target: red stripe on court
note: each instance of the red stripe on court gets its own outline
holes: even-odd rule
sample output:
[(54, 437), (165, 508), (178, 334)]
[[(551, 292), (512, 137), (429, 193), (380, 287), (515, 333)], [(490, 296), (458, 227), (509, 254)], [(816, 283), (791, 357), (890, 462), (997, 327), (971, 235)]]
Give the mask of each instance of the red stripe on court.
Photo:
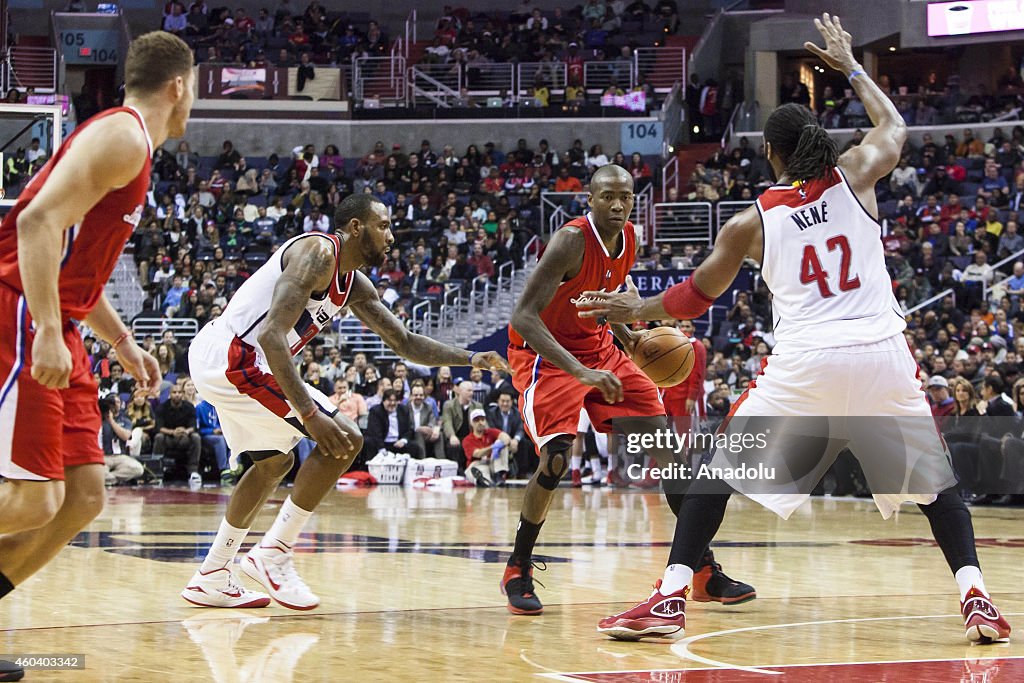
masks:
[(256, 367), (255, 360), (256, 356), (254, 348), (235, 336), (229, 348), (229, 363), (225, 375), (229, 382), (241, 393), (251, 397), (279, 417), (285, 418), (291, 410), (283, 392), (272, 375), (264, 373)]
[(876, 683), (880, 681), (911, 681), (918, 683), (980, 682), (989, 683), (1015, 683), (1024, 680), (1024, 658), (1008, 659), (948, 660), (913, 662), (759, 667), (766, 671), (778, 671), (781, 675), (764, 674), (725, 668), (717, 669), (692, 669), (560, 674), (564, 679), (600, 683), (763, 683), (770, 681), (774, 683)]

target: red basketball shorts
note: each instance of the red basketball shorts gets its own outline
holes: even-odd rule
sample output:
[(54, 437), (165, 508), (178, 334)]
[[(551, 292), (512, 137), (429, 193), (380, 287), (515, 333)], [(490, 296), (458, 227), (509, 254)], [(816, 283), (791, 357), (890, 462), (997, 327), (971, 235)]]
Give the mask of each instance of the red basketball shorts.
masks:
[(80, 333), (72, 321), (65, 322), (64, 339), (71, 352), (73, 365), (68, 388), (60, 390), (46, 389), (31, 377), (33, 328), (24, 295), (0, 284), (0, 475), (11, 480), (64, 480), (64, 467), (104, 462), (99, 440), (101, 421), (98, 405), (98, 387), (93, 378)]
[(534, 351), (509, 345), (508, 359), (513, 372), (513, 384), (520, 394), (519, 407), (527, 431), (539, 450), (556, 435), (567, 435), (575, 439), (580, 419), (580, 408), (585, 408), (596, 431), (604, 433), (612, 432), (612, 418), (640, 416), (658, 416), (666, 414), (655, 385), (621, 350), (613, 346), (598, 355), (577, 357), (588, 368), (610, 371), (618, 377), (623, 386), (623, 401), (613, 404), (607, 403), (598, 389), (585, 385), (537, 355)]

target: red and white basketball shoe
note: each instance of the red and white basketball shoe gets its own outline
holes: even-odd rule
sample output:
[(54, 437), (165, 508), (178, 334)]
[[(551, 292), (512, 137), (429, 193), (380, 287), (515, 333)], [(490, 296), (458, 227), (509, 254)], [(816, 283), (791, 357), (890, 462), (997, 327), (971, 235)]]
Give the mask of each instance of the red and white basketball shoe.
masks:
[(250, 578), (264, 586), (272, 598), (284, 607), (302, 611), (314, 609), (319, 605), (320, 601), (298, 574), (294, 567), (292, 550), (281, 546), (264, 546), (262, 542), (250, 550), (241, 564), (242, 571)]
[(651, 596), (644, 602), (622, 613), (607, 617), (599, 622), (597, 630), (615, 639), (635, 641), (645, 638), (659, 638), (676, 639), (685, 635), (685, 603), (690, 590), (688, 586), (667, 596), (659, 592), (662, 582), (660, 578), (656, 583)]
[(247, 608), (264, 607), (270, 604), (270, 597), (263, 593), (246, 589), (238, 583), (229, 567), (223, 567), (204, 574), (201, 569), (196, 571), (185, 588), (181, 593), (181, 597), (187, 601), (198, 606), (228, 608)]
[(1011, 627), (987, 595), (975, 587), (972, 587), (961, 604), (961, 611), (965, 621), (965, 632), (967, 640), (973, 643), (986, 644), (994, 642), (1004, 642), (1009, 640)]
[(577, 469), (571, 469), (571, 486), (574, 488), (579, 488), (583, 486), (582, 475), (581, 470)]

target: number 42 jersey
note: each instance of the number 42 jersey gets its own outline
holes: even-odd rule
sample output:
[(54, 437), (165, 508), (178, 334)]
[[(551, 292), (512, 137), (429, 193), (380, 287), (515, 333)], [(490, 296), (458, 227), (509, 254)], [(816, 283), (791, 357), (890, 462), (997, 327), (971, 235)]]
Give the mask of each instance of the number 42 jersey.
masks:
[(757, 199), (756, 205), (762, 221), (764, 246), (762, 276), (773, 295), (775, 354), (799, 352), (828, 348), (874, 343), (901, 333), (907, 325), (893, 292), (892, 282), (885, 265), (879, 225), (861, 204), (839, 168), (834, 168), (828, 177), (801, 183), (771, 187)]

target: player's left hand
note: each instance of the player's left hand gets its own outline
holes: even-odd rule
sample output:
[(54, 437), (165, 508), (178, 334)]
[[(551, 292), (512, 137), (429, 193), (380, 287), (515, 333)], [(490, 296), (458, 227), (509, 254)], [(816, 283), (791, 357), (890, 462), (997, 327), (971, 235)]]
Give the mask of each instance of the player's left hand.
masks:
[(472, 367), (484, 370), (501, 370), (507, 374), (511, 374), (511, 370), (505, 358), (496, 352), (491, 351), (479, 352), (473, 356)]
[(624, 323), (632, 323), (639, 319), (643, 301), (636, 286), (631, 277), (627, 276), (625, 283), (626, 289), (622, 292), (584, 291), (579, 297), (576, 304), (581, 318), (605, 318), (607, 322)]
[(136, 379), (138, 386), (149, 395), (154, 397), (158, 395), (161, 381), (161, 374), (159, 364), (155, 358), (136, 344), (133, 340), (130, 339), (120, 345), (117, 351), (117, 357), (126, 372)]

